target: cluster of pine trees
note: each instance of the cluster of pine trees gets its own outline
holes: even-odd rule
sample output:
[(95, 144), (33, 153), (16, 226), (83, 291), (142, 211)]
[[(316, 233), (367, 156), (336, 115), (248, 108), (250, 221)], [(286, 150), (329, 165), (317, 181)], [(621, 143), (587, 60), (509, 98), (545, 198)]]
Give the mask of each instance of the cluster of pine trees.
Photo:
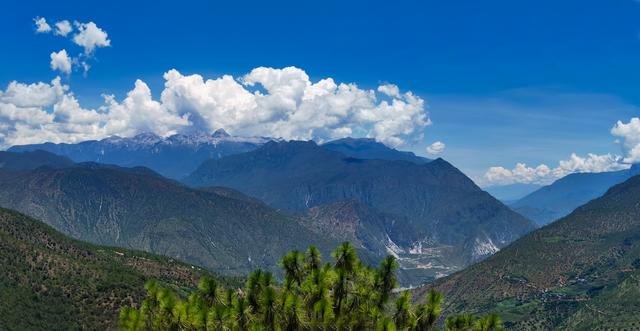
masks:
[[(198, 289), (185, 300), (152, 279), (145, 286), (148, 294), (139, 309), (123, 308), (120, 315), (120, 330), (230, 330), (290, 331), (299, 330), (399, 330), (417, 331), (434, 330), (441, 313), (442, 295), (434, 291), (429, 292), (424, 303), (413, 306), (408, 290), (397, 294), (393, 290), (397, 287), (396, 272), (398, 264), (394, 257), (388, 255), (376, 270), (361, 263), (353, 246), (344, 242), (333, 253), (334, 263), (323, 263), (318, 249), (310, 247), (305, 254), (298, 251), (292, 251), (283, 257), (280, 264), (284, 273), (284, 283), (278, 284), (271, 273), (258, 270), (251, 273), (242, 289), (223, 289), (214, 278), (204, 277), (200, 280)], [(477, 319), (470, 314), (447, 317), (444, 330), (502, 330), (501, 323), (497, 316), (492, 315)]]

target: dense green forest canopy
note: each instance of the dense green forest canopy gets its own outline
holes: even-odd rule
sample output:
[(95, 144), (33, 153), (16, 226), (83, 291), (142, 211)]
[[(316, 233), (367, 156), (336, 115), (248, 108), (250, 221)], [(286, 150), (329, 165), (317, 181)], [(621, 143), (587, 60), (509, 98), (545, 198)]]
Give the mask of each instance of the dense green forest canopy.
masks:
[(146, 282), (147, 298), (136, 307), (123, 307), (120, 316), (120, 330), (243, 330), (285, 331), (302, 330), (398, 330), (417, 331), (434, 330), (442, 320), (445, 330), (502, 330), (501, 320), (495, 315), (477, 318), (468, 313), (444, 318), (441, 314), (442, 295), (435, 291), (429, 292), (424, 302), (413, 306), (409, 291), (399, 291), (396, 278), (397, 260), (391, 255), (382, 260), (379, 267), (375, 269), (361, 263), (353, 246), (345, 241), (333, 253), (334, 263), (323, 263), (319, 249), (311, 247), (304, 253), (292, 250), (281, 259), (280, 264), (284, 274), (284, 282), (278, 283), (270, 273), (258, 269), (249, 275), (244, 287), (238, 289), (224, 288), (213, 278), (203, 276), (196, 291), (187, 297), (182, 297), (153, 280)]

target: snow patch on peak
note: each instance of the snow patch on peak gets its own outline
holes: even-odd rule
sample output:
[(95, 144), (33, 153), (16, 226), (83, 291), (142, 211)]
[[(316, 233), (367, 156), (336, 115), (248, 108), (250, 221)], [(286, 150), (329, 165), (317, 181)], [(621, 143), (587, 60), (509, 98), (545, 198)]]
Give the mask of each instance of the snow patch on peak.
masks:
[(161, 141), (162, 139), (161, 137), (153, 133), (147, 132), (149, 133), (142, 133), (135, 136), (131, 139), (134, 142), (138, 144), (151, 145), (155, 144)]
[(102, 140), (104, 142), (115, 144), (120, 142), (126, 139), (114, 134), (113, 136), (108, 137)]
[(240, 143), (263, 144), (273, 139), (262, 137), (251, 137), (231, 136), (223, 129), (218, 129), (213, 134), (203, 131), (196, 131), (188, 133), (184, 133), (174, 134), (166, 137), (162, 137), (150, 132), (141, 133), (129, 138), (123, 138), (115, 135), (102, 140), (102, 142), (114, 145), (124, 145), (135, 148), (137, 146), (152, 146), (157, 144), (168, 145), (190, 146), (209, 145), (216, 145), (223, 142)]

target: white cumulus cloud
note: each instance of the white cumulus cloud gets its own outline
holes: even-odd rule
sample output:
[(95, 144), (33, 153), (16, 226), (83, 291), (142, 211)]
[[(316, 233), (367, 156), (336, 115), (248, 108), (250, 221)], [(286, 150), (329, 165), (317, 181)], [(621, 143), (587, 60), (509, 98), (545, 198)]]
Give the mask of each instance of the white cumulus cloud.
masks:
[(428, 153), (432, 155), (437, 155), (442, 153), (445, 149), (446, 145), (440, 141), (437, 141), (426, 147), (427, 154)]
[(111, 45), (111, 42), (108, 38), (108, 34), (103, 30), (97, 26), (94, 22), (90, 22), (86, 23), (74, 22), (75, 25), (78, 31), (73, 37), (73, 42), (80, 46), (84, 48), (85, 55), (91, 55), (97, 47), (107, 47)]
[(611, 134), (621, 139), (620, 142), (625, 153), (624, 162), (629, 163), (635, 163), (640, 162), (640, 119), (634, 116), (627, 124), (619, 120), (611, 130)]
[(273, 136), (288, 139), (309, 139), (326, 140), (352, 135), (370, 137), (395, 146), (403, 144), (408, 140), (421, 138), (423, 128), (430, 124), (422, 99), (408, 92), (388, 102), (377, 100), (375, 91), (358, 88), (355, 84), (336, 83), (331, 77), (313, 83), (302, 69), (291, 67), (280, 69), (261, 67), (253, 70), (238, 80), (229, 75), (206, 80), (200, 75), (183, 75), (174, 69), (165, 74), (165, 89), (162, 93), (161, 99), (164, 106), (177, 113), (188, 114), (193, 125), (203, 130), (214, 130), (221, 127), (236, 134)]
[(55, 34), (60, 36), (65, 37), (73, 30), (71, 23), (67, 20), (63, 20), (55, 23)]
[(51, 60), (50, 65), (52, 70), (58, 70), (68, 75), (71, 74), (72, 68), (72, 64), (73, 60), (69, 57), (65, 49), (58, 52), (52, 52), (50, 56)]
[(557, 167), (551, 168), (543, 163), (535, 167), (530, 167), (523, 163), (518, 163), (513, 169), (507, 169), (503, 167), (490, 167), (479, 182), (482, 186), (501, 185), (506, 185), (518, 183), (546, 185), (569, 174), (581, 172), (603, 172), (621, 170), (629, 168), (628, 164), (624, 163), (621, 156), (609, 154), (598, 155), (589, 153), (586, 157), (577, 156), (574, 152), (569, 159), (560, 161)]
[(7, 104), (11, 104), (17, 107), (24, 108), (40, 108), (52, 105), (59, 98), (68, 91), (68, 86), (62, 85), (59, 76), (58, 78), (53, 79), (50, 84), (41, 82), (32, 84), (25, 84), (14, 81), (10, 83), (4, 91), (0, 91), (0, 103)]
[(395, 146), (422, 140), (425, 127), (431, 124), (423, 99), (409, 92), (401, 93), (399, 89), (395, 97), (388, 96), (379, 101), (376, 90), (359, 88), (355, 83), (337, 83), (331, 77), (312, 82), (303, 70), (293, 67), (279, 69), (260, 67), (237, 79), (229, 75), (208, 79), (196, 74), (184, 75), (176, 70), (170, 70), (164, 74), (165, 84), (158, 100), (154, 100), (148, 85), (139, 79), (123, 101), (119, 101), (112, 95), (105, 96), (105, 104), (96, 110), (83, 108), (68, 87), (60, 83), (60, 77), (49, 83), (25, 84), (12, 81), (0, 95), (0, 148), (18, 144), (46, 142), (74, 142), (90, 139), (99, 139), (112, 135), (130, 136), (143, 132), (152, 132), (162, 135), (194, 130), (212, 131), (223, 128), (234, 134), (268, 136), (287, 139), (311, 139), (322, 141), (349, 136), (374, 138), (379, 141)]
[(104, 95), (106, 104), (103, 108), (104, 113), (107, 113), (109, 117), (104, 129), (106, 133), (116, 133), (122, 136), (132, 136), (138, 133), (147, 132), (151, 132), (163, 135), (168, 135), (177, 133), (180, 129), (188, 127), (190, 123), (187, 115), (180, 116), (173, 112), (169, 111), (159, 102), (152, 99), (151, 92), (147, 84), (140, 80), (136, 80), (134, 89), (128, 92), (126, 97), (121, 103), (117, 102), (113, 95)]
[(10, 83), (6, 89), (0, 93), (0, 123), (4, 124), (0, 133), (0, 146), (6, 146), (12, 144), (35, 143), (45, 141), (59, 142), (64, 141), (74, 142), (94, 138), (99, 131), (99, 124), (104, 116), (92, 110), (83, 109), (67, 86), (60, 83), (60, 78), (58, 77), (49, 84), (45, 83), (26, 84), (15, 82)]
[(51, 27), (50, 26), (46, 21), (46, 19), (41, 17), (38, 17), (34, 19), (34, 20), (36, 27), (36, 32), (39, 33), (47, 33), (51, 31)]

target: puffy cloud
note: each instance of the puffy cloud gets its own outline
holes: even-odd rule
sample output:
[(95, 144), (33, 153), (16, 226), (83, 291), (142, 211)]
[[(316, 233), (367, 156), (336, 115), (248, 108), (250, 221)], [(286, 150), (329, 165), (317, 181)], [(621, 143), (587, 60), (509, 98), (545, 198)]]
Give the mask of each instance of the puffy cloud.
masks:
[(377, 90), (379, 92), (391, 97), (398, 97), (400, 96), (400, 92), (398, 86), (393, 84), (383, 84), (385, 85), (380, 85)]
[(80, 46), (84, 48), (85, 55), (91, 55), (96, 47), (107, 47), (111, 45), (111, 41), (108, 39), (108, 35), (105, 31), (100, 28), (93, 22), (84, 23), (74, 22), (75, 25), (78, 31), (73, 37), (73, 42)]
[(205, 79), (199, 75), (184, 75), (174, 69), (164, 73), (165, 85), (159, 100), (154, 100), (148, 86), (139, 79), (123, 101), (118, 102), (114, 96), (105, 96), (105, 103), (98, 110), (84, 109), (66, 85), (61, 85), (59, 77), (50, 83), (24, 84), (13, 82), (0, 94), (0, 146), (48, 141), (57, 142), (72, 142), (89, 139), (98, 139), (113, 135), (130, 136), (144, 131), (164, 135), (192, 130), (213, 131), (222, 127), (234, 134), (268, 136), (289, 139), (313, 139), (321, 141), (349, 136), (373, 138), (394, 146), (422, 139), (424, 130), (430, 123), (423, 99), (408, 92), (379, 100), (375, 90), (361, 89), (355, 84), (336, 83), (331, 77), (313, 82), (303, 70), (292, 67), (277, 69), (261, 67), (253, 70), (239, 79), (226, 75), (212, 79)]
[(71, 74), (72, 68), (72, 64), (73, 60), (69, 57), (65, 49), (58, 52), (52, 52), (50, 56), (51, 60), (50, 65), (52, 70), (58, 70), (68, 75)]
[(306, 139), (327, 140), (351, 135), (371, 137), (395, 146), (403, 144), (409, 139), (420, 139), (425, 126), (430, 124), (423, 101), (409, 92), (387, 101), (377, 102), (375, 91), (360, 89), (354, 84), (337, 83), (330, 77), (313, 83), (303, 70), (293, 67), (278, 69), (259, 67), (237, 80), (227, 75), (214, 79), (205, 80), (199, 75), (185, 76), (173, 69), (165, 74), (165, 88), (160, 99), (165, 107), (178, 114), (187, 114), (196, 128), (209, 131), (222, 127), (235, 134), (272, 136), (288, 139)]
[(63, 20), (55, 23), (55, 34), (60, 36), (65, 37), (73, 30), (71, 23), (67, 20)]
[(635, 163), (640, 162), (640, 119), (634, 116), (627, 124), (619, 120), (611, 130), (611, 134), (621, 139), (620, 142), (625, 153), (624, 162), (629, 163)]
[(39, 108), (49, 106), (53, 104), (68, 90), (68, 86), (62, 85), (59, 77), (57, 77), (49, 84), (41, 82), (32, 84), (25, 84), (14, 81), (10, 82), (5, 91), (0, 91), (0, 103), (7, 104), (11, 104), (17, 107), (24, 108)]
[(505, 185), (517, 183), (538, 183), (549, 180), (548, 178), (552, 171), (548, 166), (542, 164), (534, 168), (526, 166), (526, 164), (519, 163), (512, 169), (507, 169), (503, 167), (490, 167), (484, 176), (483, 184), (488, 185)]
[(47, 33), (51, 31), (52, 30), (50, 26), (46, 21), (46, 19), (41, 17), (38, 17), (34, 19), (34, 20), (36, 27), (36, 32), (39, 33)]
[(431, 154), (432, 155), (437, 155), (442, 153), (445, 149), (446, 145), (440, 141), (437, 141), (433, 143), (426, 148), (427, 153)]
[(180, 116), (177, 114), (167, 110), (162, 104), (152, 99), (151, 92), (147, 84), (140, 80), (136, 80), (134, 89), (128, 92), (126, 98), (119, 104), (112, 95), (105, 96), (106, 106), (102, 108), (108, 115), (108, 120), (105, 124), (105, 132), (116, 132), (122, 136), (132, 136), (138, 133), (145, 132), (152, 132), (161, 135), (168, 135), (176, 133), (180, 129), (188, 127), (190, 123), (187, 115)]
[(523, 163), (519, 163), (512, 169), (507, 169), (503, 167), (493, 167), (489, 168), (480, 181), (481, 186), (500, 185), (506, 185), (518, 183), (548, 184), (571, 173), (586, 172), (603, 172), (621, 170), (629, 168), (629, 165), (622, 162), (622, 157), (615, 155), (607, 154), (601, 155), (593, 154), (589, 154), (585, 157), (581, 157), (573, 153), (568, 160), (561, 160), (556, 168), (551, 168), (544, 164), (541, 164), (536, 167), (529, 167)]
[(103, 134), (100, 127), (105, 120), (105, 116), (95, 111), (82, 108), (67, 86), (60, 83), (59, 76), (49, 84), (45, 83), (25, 84), (14, 82), (10, 83), (6, 90), (0, 93), (0, 121), (3, 125), (0, 134), (0, 146), (5, 146), (16, 144), (36, 143), (45, 141), (60, 142), (75, 142), (94, 138)]
[(554, 175), (558, 178), (563, 177), (569, 174), (579, 172), (603, 172), (620, 170), (629, 168), (629, 165), (624, 164), (621, 157), (617, 155), (607, 154), (599, 155), (590, 153), (584, 158), (573, 153), (569, 159), (559, 161), (559, 166), (554, 171)]

